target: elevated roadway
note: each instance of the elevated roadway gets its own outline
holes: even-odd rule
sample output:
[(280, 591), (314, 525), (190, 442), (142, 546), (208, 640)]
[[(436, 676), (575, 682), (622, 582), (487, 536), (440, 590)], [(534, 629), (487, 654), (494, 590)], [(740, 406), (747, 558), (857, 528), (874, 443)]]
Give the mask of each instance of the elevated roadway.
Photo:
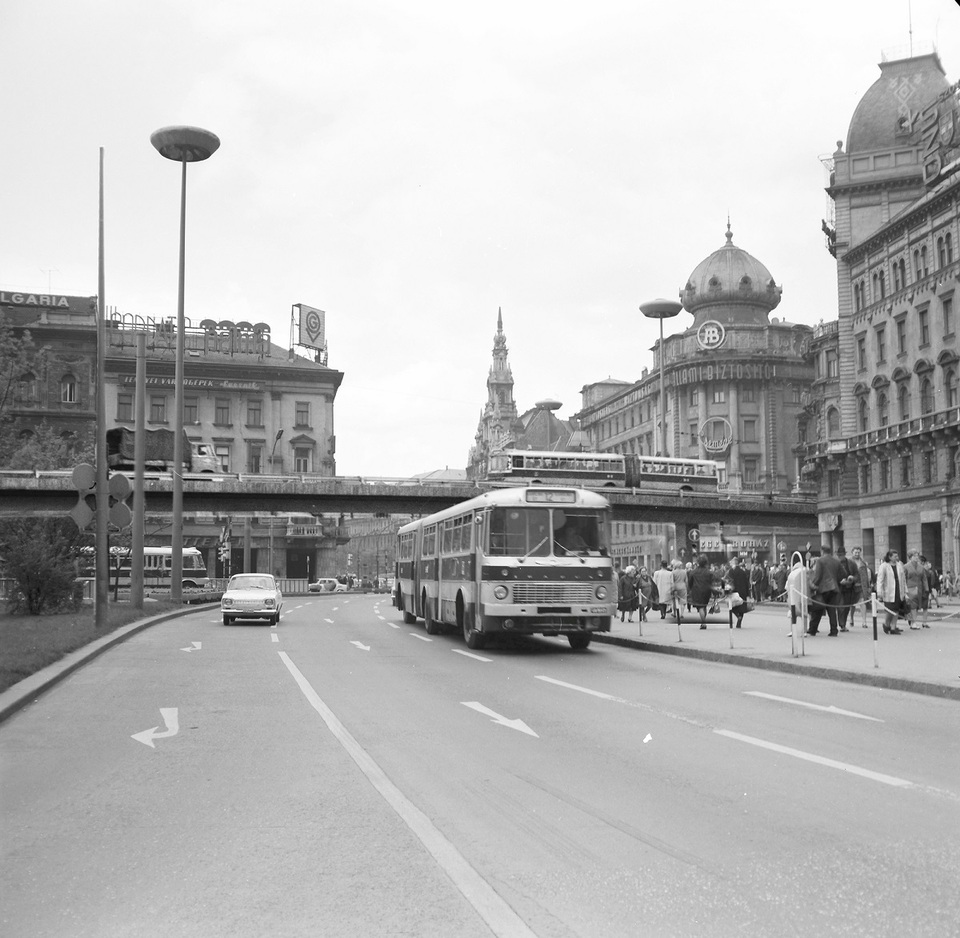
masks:
[[(407, 514), (427, 514), (466, 500), (489, 488), (475, 483), (420, 483), (407, 480), (346, 477), (241, 475), (186, 475), (183, 487), (184, 511), (239, 516), (274, 512), (318, 515), (345, 512)], [(782, 530), (817, 528), (816, 501), (804, 496), (775, 497), (746, 494), (727, 495), (654, 492), (626, 489), (604, 488), (601, 493), (612, 503), (615, 520), (678, 523), (723, 522), (727, 524), (760, 524)], [(0, 473), (0, 517), (65, 514), (77, 503), (78, 495), (69, 472), (24, 472), (4, 471)], [(171, 476), (150, 474), (145, 481), (146, 512), (161, 513), (171, 511)]]

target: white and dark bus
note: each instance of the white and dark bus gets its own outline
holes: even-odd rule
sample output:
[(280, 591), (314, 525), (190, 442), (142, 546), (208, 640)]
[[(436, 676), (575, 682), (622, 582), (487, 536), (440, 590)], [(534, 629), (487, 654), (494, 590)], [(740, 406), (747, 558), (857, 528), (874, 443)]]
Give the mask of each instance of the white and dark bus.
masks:
[(611, 509), (607, 500), (597, 493), (580, 489), (536, 486), (497, 489), (401, 527), (398, 532), (396, 586), (393, 600), (408, 624), (422, 618), (429, 635), (448, 627), (461, 631), (469, 648), (481, 648), (492, 636), (537, 634), (566, 637), (573, 649), (587, 648), (594, 632), (609, 631), (617, 604), (617, 590), (610, 553)]
[[(144, 578), (144, 589), (171, 589), (172, 547), (154, 547), (144, 546), (143, 551)], [(202, 588), (208, 585), (209, 580), (203, 555), (197, 548), (187, 547), (182, 550), (182, 588)], [(131, 578), (132, 554), (129, 548), (112, 547), (110, 551), (110, 585), (117, 583), (120, 587), (129, 588)], [(96, 561), (94, 547), (81, 548), (78, 573), (82, 576), (94, 576)]]
[(534, 484), (569, 485), (590, 488), (627, 488), (656, 491), (701, 492), (717, 492), (720, 479), (718, 465), (715, 461), (686, 458), (674, 458), (633, 454), (582, 452), (504, 450), (490, 455), (487, 476), (488, 481), (498, 484), (530, 485)]

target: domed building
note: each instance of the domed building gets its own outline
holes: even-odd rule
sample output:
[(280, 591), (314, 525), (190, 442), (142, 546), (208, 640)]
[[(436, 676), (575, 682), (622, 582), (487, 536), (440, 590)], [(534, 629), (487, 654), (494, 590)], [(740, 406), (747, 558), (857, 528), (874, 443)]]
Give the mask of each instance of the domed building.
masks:
[(819, 527), (824, 541), (862, 547), (865, 559), (874, 566), (887, 550), (919, 549), (938, 569), (956, 571), (960, 555), (960, 388), (960, 347), (956, 293), (960, 271), (960, 85), (950, 84), (935, 50), (880, 62), (880, 75), (854, 109), (845, 141), (840, 140), (829, 162), (832, 215), (822, 223), (837, 266), (838, 316), (833, 329), (818, 337), (812, 347), (818, 371), (807, 443), (800, 448), (806, 476), (818, 486)]
[[(809, 400), (815, 371), (806, 355), (814, 330), (770, 315), (781, 303), (782, 290), (764, 264), (736, 244), (728, 221), (725, 243), (696, 266), (678, 295), (684, 311), (694, 317), (684, 330), (655, 343), (653, 365), (628, 385), (607, 381), (583, 387), (579, 419), (590, 450), (716, 460), (721, 470), (721, 488), (731, 492), (755, 492), (771, 495), (792, 493), (800, 486), (796, 453), (798, 423)], [(803, 546), (816, 532), (795, 532), (782, 539), (773, 531), (752, 529), (746, 523), (737, 531), (723, 531), (706, 516), (700, 527), (700, 548), (716, 559), (735, 553), (761, 561), (775, 561), (780, 554)], [(674, 543), (669, 527), (618, 521), (615, 536), (618, 556), (650, 565), (689, 552), (690, 545)], [(660, 369), (662, 354), (666, 402), (667, 452), (661, 454)]]

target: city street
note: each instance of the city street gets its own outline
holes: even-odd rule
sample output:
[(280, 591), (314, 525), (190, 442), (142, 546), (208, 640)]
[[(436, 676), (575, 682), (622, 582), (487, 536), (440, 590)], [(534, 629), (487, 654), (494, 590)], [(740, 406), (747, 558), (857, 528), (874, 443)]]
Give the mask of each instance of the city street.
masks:
[(279, 627), (253, 621), (226, 627), (211, 607), (150, 627), (103, 654), (0, 725), (2, 777), (2, 933), (9, 938), (52, 936), (512, 936), (945, 935), (959, 932), (960, 766), (957, 701), (596, 643), (575, 653), (564, 639), (538, 638), (469, 652), (458, 634), (426, 635), (422, 623), (406, 626), (386, 595), (288, 596)]

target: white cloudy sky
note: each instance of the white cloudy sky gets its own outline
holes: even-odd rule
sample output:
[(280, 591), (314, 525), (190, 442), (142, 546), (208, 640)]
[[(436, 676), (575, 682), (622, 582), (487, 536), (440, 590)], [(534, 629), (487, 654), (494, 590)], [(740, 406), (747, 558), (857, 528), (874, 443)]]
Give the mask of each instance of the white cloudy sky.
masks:
[[(90, 296), (97, 290), (97, 183), (99, 147), (106, 149), (106, 302), (122, 311), (160, 317), (176, 314), (179, 170), (150, 147), (150, 133), (171, 123), (204, 126), (222, 138), (218, 154), (188, 171), (187, 317), (269, 322), (279, 343), (287, 347), (292, 303), (325, 308), (331, 365), (346, 374), (335, 405), (339, 473), (396, 476), (465, 465), (483, 403), (497, 313), (501, 306), (520, 409), (548, 396), (562, 401), (565, 418), (579, 410), (582, 385), (609, 377), (636, 379), (649, 364), (658, 328), (637, 313), (640, 301), (675, 296), (699, 261), (723, 244), (728, 211), (736, 243), (764, 262), (784, 291), (777, 316), (809, 324), (836, 316), (834, 269), (819, 227), (826, 210), (824, 156), (845, 136), (854, 106), (877, 77), (882, 51), (908, 49), (911, 5), (914, 48), (935, 41), (950, 81), (960, 79), (960, 14), (954, 0), (819, 0), (793, 4), (754, 0), (581, 0), (486, 0), (482, 3), (405, 0), (2, 0), (3, 147), (0, 159), (0, 288)], [(667, 328), (682, 330), (692, 321), (684, 312)]]

